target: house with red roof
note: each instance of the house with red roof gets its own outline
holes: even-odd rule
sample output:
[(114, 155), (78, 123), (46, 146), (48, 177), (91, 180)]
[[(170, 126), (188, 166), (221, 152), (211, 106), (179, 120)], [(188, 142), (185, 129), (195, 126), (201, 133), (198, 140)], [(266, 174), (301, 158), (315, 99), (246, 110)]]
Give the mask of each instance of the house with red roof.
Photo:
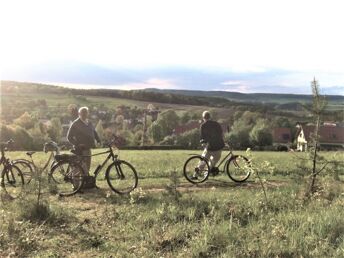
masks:
[(276, 145), (282, 145), (287, 146), (289, 147), (292, 143), (292, 136), (290, 128), (284, 127), (276, 127), (278, 128), (274, 128), (272, 132), (273, 140), (273, 144)]
[[(324, 123), (326, 124), (321, 125), (319, 129), (319, 143), (321, 148), (330, 149), (339, 149), (344, 148), (344, 127), (334, 124)], [(311, 125), (299, 124), (297, 127), (299, 128), (297, 136), (297, 151), (306, 151), (308, 148), (311, 141), (311, 138), (315, 131), (315, 126)]]

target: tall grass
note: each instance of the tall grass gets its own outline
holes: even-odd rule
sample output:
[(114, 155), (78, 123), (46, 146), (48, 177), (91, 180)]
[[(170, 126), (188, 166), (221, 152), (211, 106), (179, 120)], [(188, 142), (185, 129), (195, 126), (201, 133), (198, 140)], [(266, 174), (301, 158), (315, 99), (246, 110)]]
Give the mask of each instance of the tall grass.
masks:
[[(23, 257), (142, 257), (344, 257), (344, 218), (343, 214), (344, 202), (343, 183), (329, 176), (319, 178), (317, 194), (306, 202), (303, 197), (305, 188), (302, 182), (283, 177), (286, 184), (267, 188), (269, 202), (265, 203), (263, 194), (259, 186), (243, 187), (232, 185), (217, 186), (194, 191), (178, 190), (181, 179), (173, 173), (167, 177), (165, 191), (151, 191), (140, 188), (129, 195), (123, 196), (111, 193), (107, 188), (91, 190), (82, 194), (66, 198), (58, 198), (45, 191), (43, 200), (46, 208), (44, 219), (40, 219), (31, 207), (29, 195), (21, 201), (0, 204), (0, 257), (5, 257), (9, 255)], [(138, 165), (143, 164), (134, 152), (124, 152), (134, 165), (135, 159)], [(178, 152), (169, 154), (179, 156), (181, 162), (185, 152)], [(173, 171), (174, 163), (168, 166)], [(159, 159), (165, 159), (162, 154)]]

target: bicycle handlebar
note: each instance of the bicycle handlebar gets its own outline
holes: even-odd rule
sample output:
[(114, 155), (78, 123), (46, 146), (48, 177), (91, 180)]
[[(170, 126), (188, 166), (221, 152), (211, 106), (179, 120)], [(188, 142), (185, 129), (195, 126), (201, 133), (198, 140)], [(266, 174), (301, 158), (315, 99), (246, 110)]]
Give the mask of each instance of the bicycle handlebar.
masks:
[(115, 142), (118, 138), (118, 137), (114, 135), (112, 140), (108, 143), (106, 144), (109, 148), (110, 147), (114, 144), (115, 144)]
[[(200, 139), (200, 142), (203, 148), (204, 147), (205, 148), (209, 146), (209, 143), (206, 141), (202, 139), (201, 141)], [(224, 144), (227, 145), (230, 150), (231, 147), (230, 142), (228, 141)]]

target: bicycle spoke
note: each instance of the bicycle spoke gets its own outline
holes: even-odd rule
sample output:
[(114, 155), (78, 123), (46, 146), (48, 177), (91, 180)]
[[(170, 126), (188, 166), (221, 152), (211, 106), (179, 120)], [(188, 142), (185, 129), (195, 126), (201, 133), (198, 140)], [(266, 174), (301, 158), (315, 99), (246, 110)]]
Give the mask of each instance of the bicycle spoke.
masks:
[(190, 182), (195, 184), (204, 182), (208, 177), (209, 175), (209, 167), (208, 162), (204, 159), (198, 156), (194, 156), (194, 157), (189, 158), (184, 165), (184, 175), (186, 179)]
[(250, 174), (250, 164), (247, 158), (246, 158), (242, 156), (236, 156), (228, 163), (226, 168), (228, 176), (234, 181), (237, 182), (243, 182), (249, 178)]
[(107, 170), (106, 177), (108, 183), (111, 189), (116, 192), (122, 194), (128, 193), (130, 192), (137, 187), (138, 180), (136, 171), (135, 170), (132, 165), (124, 161), (123, 161), (110, 165), (109, 169)]
[(53, 193), (57, 193), (66, 196), (71, 195), (79, 191), (82, 186), (84, 178), (84, 174), (82, 168), (78, 165), (73, 165), (67, 162), (64, 162), (55, 167), (50, 175), (50, 184), (51, 182), (50, 191)]
[(10, 166), (9, 168), (5, 168), (1, 180), (2, 181), (1, 186), (4, 190), (4, 191), (9, 197), (13, 198), (17, 198), (21, 195), (23, 190), (24, 182), (23, 176), (21, 172), (18, 168), (14, 166)]

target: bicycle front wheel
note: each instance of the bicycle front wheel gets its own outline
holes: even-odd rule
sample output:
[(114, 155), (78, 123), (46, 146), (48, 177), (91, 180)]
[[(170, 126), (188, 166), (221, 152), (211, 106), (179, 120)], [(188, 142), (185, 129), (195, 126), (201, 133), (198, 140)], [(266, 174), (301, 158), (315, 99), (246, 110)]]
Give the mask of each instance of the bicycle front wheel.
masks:
[(76, 194), (82, 187), (84, 183), (85, 175), (84, 171), (80, 164), (74, 162), (66, 161), (61, 161), (56, 164), (52, 169), (49, 175), (49, 184), (50, 192), (57, 194), (61, 196), (70, 196)]
[(240, 155), (239, 156), (235, 156), (230, 159), (227, 163), (226, 166), (226, 170), (227, 174), (233, 181), (241, 183), (242, 182), (246, 181), (249, 177), (251, 173), (250, 164), (249, 160), (245, 157)]
[(119, 194), (125, 194), (129, 193), (137, 187), (138, 182), (138, 178), (137, 173), (134, 167), (129, 163), (125, 161), (116, 161), (110, 165), (107, 169), (106, 174), (106, 179), (110, 188), (115, 192)]
[(192, 156), (185, 162), (183, 170), (184, 175), (186, 179), (190, 182), (194, 184), (202, 183), (208, 179), (209, 175), (210, 168), (207, 159), (203, 157), (199, 156)]
[(6, 197), (8, 197), (12, 199), (19, 198), (22, 193), (24, 185), (24, 178), (19, 168), (14, 165), (10, 165), (10, 166), (5, 167), (2, 172), (1, 179), (1, 187), (6, 195)]

